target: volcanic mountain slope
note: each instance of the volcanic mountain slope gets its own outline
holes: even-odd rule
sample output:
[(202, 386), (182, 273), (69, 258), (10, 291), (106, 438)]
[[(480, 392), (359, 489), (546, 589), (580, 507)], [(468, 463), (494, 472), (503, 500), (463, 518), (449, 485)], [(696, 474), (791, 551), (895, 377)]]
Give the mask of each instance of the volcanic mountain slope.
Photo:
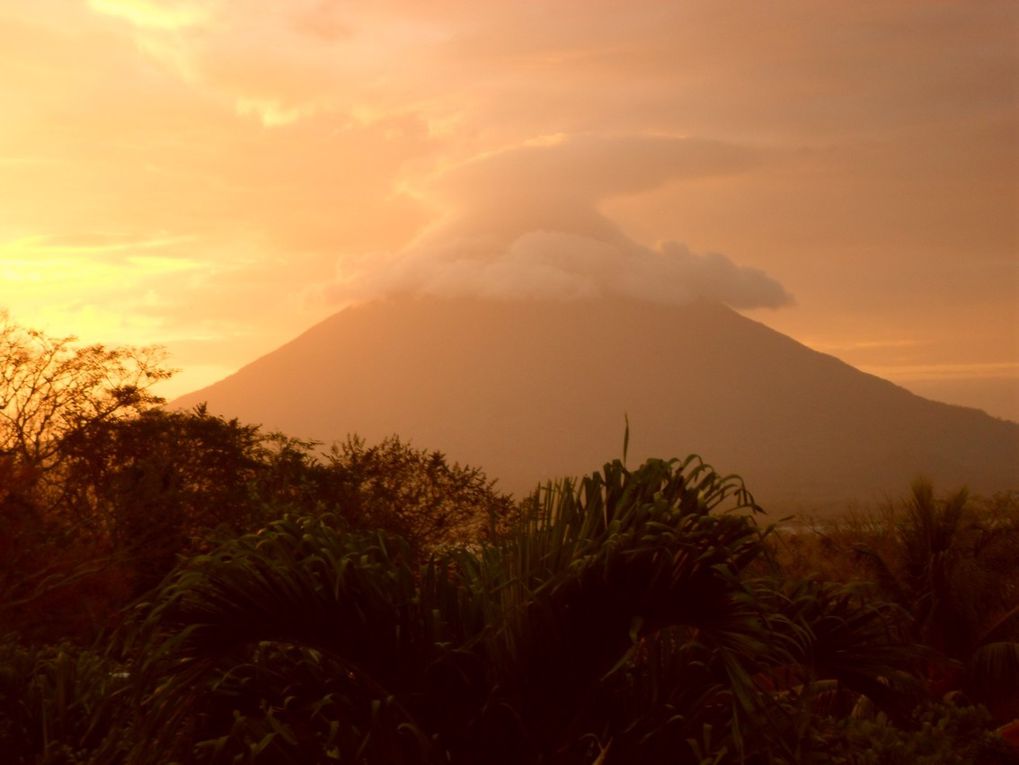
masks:
[(808, 348), (722, 305), (704, 302), (672, 306), (617, 299), (565, 301), (497, 301), (405, 297), (347, 308), (224, 380), (173, 402), (179, 408), (207, 402), (211, 411), (328, 443), (355, 431), (372, 442), (394, 432), (420, 446), (442, 450), (455, 460), (481, 466), (505, 488), (526, 493), (541, 479), (584, 473), (621, 454), (625, 414), (631, 424), (630, 463), (652, 456), (683, 456), (695, 451), (721, 471), (740, 473), (762, 505), (785, 512), (902, 495), (913, 477), (924, 474), (946, 488), (964, 484), (981, 493), (1019, 487), (1019, 425), (974, 410), (930, 401)]

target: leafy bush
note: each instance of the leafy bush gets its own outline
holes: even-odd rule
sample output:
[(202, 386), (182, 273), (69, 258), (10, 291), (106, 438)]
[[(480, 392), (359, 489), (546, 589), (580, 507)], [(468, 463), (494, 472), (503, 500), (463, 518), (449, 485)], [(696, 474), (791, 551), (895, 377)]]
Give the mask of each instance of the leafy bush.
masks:
[(76, 765), (89, 762), (94, 751), (104, 739), (110, 736), (122, 711), (117, 705), (129, 679), (123, 667), (97, 653), (66, 644), (34, 648), (23, 647), (9, 637), (0, 642), (0, 747), (5, 761), (17, 765)]
[(615, 462), (580, 482), (545, 487), (509, 534), (491, 542), (438, 549), (422, 564), (410, 543), (382, 532), (357, 531), (340, 519), (320, 515), (280, 520), (184, 564), (139, 611), (122, 636), (133, 682), (127, 735), (106, 741), (104, 761), (159, 762), (165, 757), (194, 762), (571, 763), (733, 761), (797, 762), (820, 740), (811, 706), (822, 689), (872, 693), (880, 704), (899, 694), (905, 650), (888, 625), (885, 611), (835, 587), (804, 585), (797, 590), (749, 575), (765, 548), (752, 499), (739, 482), (721, 477), (694, 458), (682, 463), (653, 461), (632, 472)]
[(798, 531), (777, 535), (776, 547), (786, 575), (801, 576), (813, 568), (829, 579), (869, 579), (872, 591), (902, 607), (913, 639), (926, 646), (926, 676), (936, 697), (958, 688), (989, 707), (998, 719), (1006, 720), (1019, 715), (1019, 558), (1014, 554), (1019, 541), (1019, 495), (1002, 494), (988, 500), (973, 500), (964, 489), (938, 498), (927, 481), (915, 481), (910, 498), (897, 508), (889, 507), (879, 514), (859, 515), (816, 527), (809, 534)]
[(894, 726), (884, 714), (868, 719), (848, 718), (838, 723), (830, 741), (831, 763), (842, 765), (1019, 765), (1019, 753), (1009, 747), (992, 729), (991, 716), (984, 707), (940, 702), (923, 705), (915, 711), (908, 726)]
[(478, 468), (449, 463), (443, 453), (416, 448), (394, 435), (370, 447), (361, 437), (352, 436), (332, 446), (319, 480), (319, 500), (360, 528), (377, 528), (402, 537), (421, 553), (439, 546), (462, 543), (466, 540), (492, 539), (507, 532), (515, 517), (517, 508), (511, 496), (498, 491), (493, 482)]

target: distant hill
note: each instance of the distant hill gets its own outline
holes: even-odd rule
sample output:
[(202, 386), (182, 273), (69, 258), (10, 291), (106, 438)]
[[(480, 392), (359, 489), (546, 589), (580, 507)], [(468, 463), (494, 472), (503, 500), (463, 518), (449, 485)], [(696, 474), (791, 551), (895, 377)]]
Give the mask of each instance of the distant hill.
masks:
[(631, 424), (630, 463), (648, 456), (682, 456), (695, 451), (721, 471), (740, 473), (762, 504), (783, 512), (902, 495), (911, 479), (922, 472), (947, 489), (965, 483), (980, 493), (1019, 487), (1019, 424), (997, 419), (977, 410), (933, 402), (809, 348), (722, 305), (702, 302), (679, 307), (616, 299), (596, 299), (568, 302), (413, 298), (405, 296), (345, 309), (222, 381), (176, 400), (176, 408), (208, 402), (210, 410), (291, 434), (330, 442), (354, 431), (373, 441), (395, 432), (419, 445), (444, 451), (454, 460), (481, 466), (504, 487), (522, 494), (542, 479), (591, 470), (621, 455), (625, 413)]

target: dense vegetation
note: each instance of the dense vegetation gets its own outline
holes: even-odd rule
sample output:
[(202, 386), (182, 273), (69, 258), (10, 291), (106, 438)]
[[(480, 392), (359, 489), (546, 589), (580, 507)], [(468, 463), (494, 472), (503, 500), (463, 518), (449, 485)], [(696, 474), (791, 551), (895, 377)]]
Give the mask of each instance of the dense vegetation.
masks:
[(1019, 508), (1014, 495), (979, 501), (959, 492), (941, 499), (922, 481), (902, 508), (816, 527), (769, 527), (739, 479), (721, 476), (697, 458), (650, 461), (632, 470), (617, 459), (581, 480), (552, 483), (519, 502), (498, 492), (482, 473), (392, 438), (374, 446), (352, 437), (331, 450), (198, 411), (164, 412), (149, 387), (168, 374), (151, 351), (78, 347), (0, 322), (0, 752), (12, 763), (785, 763), (1019, 763), (1003, 726), (1019, 714)]

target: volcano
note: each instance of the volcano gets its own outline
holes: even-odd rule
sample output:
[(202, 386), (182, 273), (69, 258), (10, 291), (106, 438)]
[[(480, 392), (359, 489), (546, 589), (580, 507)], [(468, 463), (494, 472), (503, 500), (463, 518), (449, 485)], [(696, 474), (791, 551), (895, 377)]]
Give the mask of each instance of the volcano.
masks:
[(991, 417), (982, 411), (930, 401), (801, 344), (721, 304), (700, 301), (681, 306), (608, 298), (567, 301), (454, 299), (399, 297), (348, 307), (222, 381), (174, 401), (178, 409), (206, 402), (210, 411), (296, 436), (331, 442), (354, 432), (373, 442), (394, 433), (420, 447), (442, 450), (453, 460), (482, 467), (504, 489), (526, 494), (544, 479), (585, 473), (622, 454), (625, 418), (630, 423), (629, 464), (647, 457), (682, 457), (695, 452), (721, 472), (741, 474), (759, 502), (774, 512), (817, 510), (902, 495), (914, 477), (925, 475), (947, 490), (964, 484), (980, 493), (1019, 488), (1019, 424)]

